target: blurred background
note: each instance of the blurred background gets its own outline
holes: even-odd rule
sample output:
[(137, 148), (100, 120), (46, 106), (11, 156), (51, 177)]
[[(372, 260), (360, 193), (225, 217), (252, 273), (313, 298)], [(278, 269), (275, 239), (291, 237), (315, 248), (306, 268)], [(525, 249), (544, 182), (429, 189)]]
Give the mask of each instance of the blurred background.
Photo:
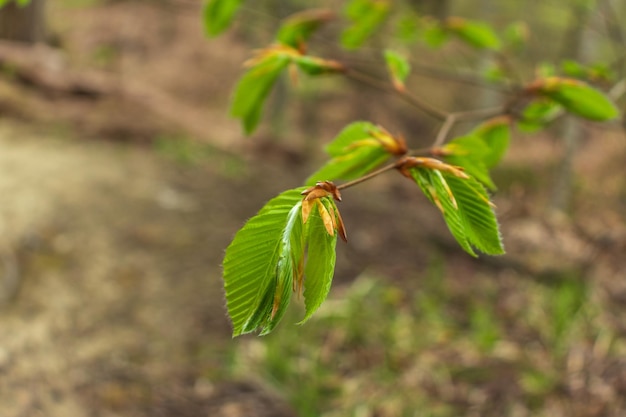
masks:
[[(299, 185), (325, 159), (321, 148), (352, 120), (369, 120), (404, 135), (413, 148), (432, 144), (439, 122), (374, 89), (333, 77), (310, 80), (303, 77), (295, 88), (282, 79), (269, 100), (260, 130), (249, 139), (228, 115), (229, 96), (252, 49), (269, 45), (280, 19), (302, 8), (324, 6), (340, 11), (341, 5), (331, 1), (265, 0), (246, 1), (231, 31), (214, 40), (204, 37), (200, 3), (192, 0), (35, 0), (25, 9), (10, 3), (0, 10), (0, 379), (0, 417), (145, 416), (157, 417), (468, 416), (626, 416), (626, 176), (626, 140), (619, 121), (602, 125), (562, 118), (540, 133), (515, 132), (509, 153), (492, 175), (498, 188), (494, 197), (508, 255), (472, 259), (455, 244), (439, 214), (410, 182), (390, 174), (344, 192), (341, 207), (350, 243), (339, 243), (337, 271), (329, 299), (309, 322), (297, 327), (303, 310), (299, 299), (272, 335), (233, 338), (225, 308), (220, 265), (224, 251), (236, 231), (273, 195)], [(619, 82), (624, 79), (626, 6), (618, 0), (546, 0), (540, 1), (414, 0), (412, 13), (486, 20), (499, 32), (513, 22), (524, 22), (529, 39), (509, 61), (523, 83), (571, 58), (586, 64), (604, 63), (614, 73), (612, 90), (620, 100)], [(408, 85), (417, 96), (452, 112), (503, 103), (507, 95), (483, 79), (494, 73), (492, 57), (452, 42), (439, 51), (419, 43), (407, 48), (416, 70)], [(379, 48), (394, 42), (397, 34), (384, 29), (355, 54), (340, 49), (336, 43), (343, 21), (330, 23), (312, 42), (311, 51), (385, 77)], [(461, 135), (473, 126), (461, 123), (453, 133)]]

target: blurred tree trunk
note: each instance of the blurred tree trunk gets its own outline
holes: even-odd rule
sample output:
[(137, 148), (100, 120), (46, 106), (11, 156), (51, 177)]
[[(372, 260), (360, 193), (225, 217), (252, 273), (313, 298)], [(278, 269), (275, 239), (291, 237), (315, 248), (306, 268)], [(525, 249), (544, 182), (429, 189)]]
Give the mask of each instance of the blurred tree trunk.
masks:
[(44, 0), (31, 0), (30, 4), (24, 7), (19, 7), (15, 2), (11, 2), (0, 9), (0, 39), (32, 43), (40, 42), (44, 41), (45, 35), (44, 12)]

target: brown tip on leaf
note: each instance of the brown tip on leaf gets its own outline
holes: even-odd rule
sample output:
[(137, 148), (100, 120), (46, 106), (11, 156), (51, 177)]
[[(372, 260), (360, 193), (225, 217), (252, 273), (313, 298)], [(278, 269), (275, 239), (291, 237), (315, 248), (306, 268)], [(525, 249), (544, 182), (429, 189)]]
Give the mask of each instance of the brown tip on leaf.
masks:
[(333, 198), (337, 201), (341, 201), (341, 195), (335, 184), (331, 181), (321, 181), (316, 183), (316, 187), (325, 191), (329, 194), (333, 196)]
[(333, 218), (326, 208), (322, 202), (318, 199), (316, 201), (319, 213), (324, 225), (326, 230), (330, 236), (334, 236), (334, 229), (333, 222), (334, 224)]
[(310, 201), (328, 196), (330, 194), (325, 190), (316, 187), (315, 186), (313, 190), (306, 194), (305, 201)]
[(339, 236), (341, 237), (343, 241), (347, 243), (347, 234), (346, 232), (344, 223), (340, 213), (338, 209), (335, 206), (335, 213), (337, 217), (337, 228)]
[(302, 202), (302, 223), (305, 225), (310, 215), (312, 207), (314, 203), (312, 200), (308, 200), (304, 199)]
[(401, 156), (406, 154), (408, 150), (404, 138), (401, 136), (394, 136), (385, 129), (382, 126), (378, 125), (376, 130), (371, 129), (368, 133), (381, 144), (386, 151), (391, 154), (397, 156)]

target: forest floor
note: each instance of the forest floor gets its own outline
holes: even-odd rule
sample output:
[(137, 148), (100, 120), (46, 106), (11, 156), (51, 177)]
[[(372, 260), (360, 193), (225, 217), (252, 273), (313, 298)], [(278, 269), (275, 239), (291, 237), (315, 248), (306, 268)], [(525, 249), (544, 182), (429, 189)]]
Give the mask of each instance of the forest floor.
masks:
[[(224, 250), (237, 229), (271, 197), (302, 182), (321, 155), (308, 156), (311, 146), (300, 127), (293, 141), (272, 142), (268, 128), (256, 138), (244, 139), (237, 124), (227, 118), (228, 96), (247, 48), (233, 35), (208, 42), (201, 33), (197, 6), (182, 2), (110, 2), (78, 7), (68, 0), (50, 7), (50, 24), (63, 52), (60, 76), (98, 72), (123, 90), (92, 98), (26, 85), (6, 74), (0, 78), (0, 232), (0, 413), (1, 417), (133, 416), (141, 417), (334, 416), (622, 416), (626, 411), (626, 236), (626, 179), (622, 174), (626, 151), (624, 136), (614, 130), (592, 129), (577, 158), (574, 202), (570, 216), (547, 214), (551, 187), (562, 148), (553, 138), (518, 136), (502, 167), (494, 175), (500, 189), (495, 198), (508, 255), (474, 260), (457, 248), (437, 213), (408, 181), (384, 177), (345, 193), (341, 208), (351, 241), (339, 247), (337, 272), (330, 299), (307, 325), (293, 326), (302, 312), (298, 301), (272, 336), (231, 339), (224, 303), (220, 265)], [(329, 122), (317, 132), (325, 143), (356, 110), (340, 110), (332, 95), (320, 94)]]

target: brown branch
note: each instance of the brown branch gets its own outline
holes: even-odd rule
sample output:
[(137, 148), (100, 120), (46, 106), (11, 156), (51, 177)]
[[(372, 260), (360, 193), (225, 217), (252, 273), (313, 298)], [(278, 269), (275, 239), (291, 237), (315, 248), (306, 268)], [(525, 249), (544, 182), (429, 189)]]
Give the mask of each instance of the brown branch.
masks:
[(496, 116), (505, 113), (510, 104), (482, 109), (456, 112), (447, 112), (439, 109), (416, 97), (406, 90), (398, 90), (391, 84), (357, 70), (348, 68), (344, 71), (344, 75), (349, 78), (363, 83), (388, 93), (396, 95), (414, 107), (439, 120), (443, 121), (443, 124), (432, 147), (440, 147), (445, 141), (447, 136), (457, 121), (463, 121), (487, 118)]
[(400, 91), (396, 89), (389, 83), (380, 80), (365, 73), (349, 68), (347, 68), (343, 74), (348, 78), (361, 82), (385, 92), (396, 95), (414, 107), (435, 118), (441, 120), (445, 120), (449, 114), (423, 101), (406, 91)]
[(453, 127), (457, 119), (453, 113), (448, 116), (439, 130), (435, 140), (430, 148), (437, 148), (441, 146), (445, 141), (450, 131)]
[(371, 172), (361, 177), (343, 184), (337, 186), (337, 190), (343, 190), (359, 184), (366, 181), (370, 180), (373, 178), (393, 169), (397, 168), (397, 164), (398, 163), (394, 162), (383, 167), (377, 170)]

